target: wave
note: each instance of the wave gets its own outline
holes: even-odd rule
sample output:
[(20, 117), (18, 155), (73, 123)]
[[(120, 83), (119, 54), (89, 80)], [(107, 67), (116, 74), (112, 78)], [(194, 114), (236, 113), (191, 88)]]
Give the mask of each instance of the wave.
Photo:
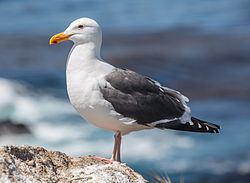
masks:
[(74, 111), (73, 107), (69, 103), (63, 99), (56, 98), (52, 96), (35, 94), (27, 84), (12, 80), (8, 80), (0, 77), (0, 92), (1, 90), (0, 99), (0, 119), (5, 119), (7, 118), (24, 123), (31, 123), (38, 122), (43, 119), (48, 119), (61, 114), (65, 115), (72, 114)]

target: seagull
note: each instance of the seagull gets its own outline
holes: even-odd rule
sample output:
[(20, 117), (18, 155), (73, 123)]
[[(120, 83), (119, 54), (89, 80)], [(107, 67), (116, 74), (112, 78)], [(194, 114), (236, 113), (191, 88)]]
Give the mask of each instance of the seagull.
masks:
[(102, 40), (102, 32), (100, 27), (95, 20), (88, 18), (79, 18), (71, 23), (65, 31), (53, 36), (50, 40), (50, 44), (56, 44), (65, 40), (71, 40), (74, 44), (68, 56), (66, 67), (66, 79), (68, 95), (71, 103), (76, 110), (83, 118), (97, 127), (111, 131), (115, 133), (114, 137), (115, 141), (112, 156), (110, 160), (104, 159), (110, 162), (116, 161), (121, 162), (120, 150), (121, 144), (121, 137), (131, 132), (136, 131), (155, 128), (206, 133), (219, 133), (220, 126), (219, 125), (192, 117), (190, 109), (187, 105), (189, 99), (177, 91), (160, 85), (160, 83), (148, 77), (142, 75), (130, 70), (117, 68), (103, 60), (100, 55)]

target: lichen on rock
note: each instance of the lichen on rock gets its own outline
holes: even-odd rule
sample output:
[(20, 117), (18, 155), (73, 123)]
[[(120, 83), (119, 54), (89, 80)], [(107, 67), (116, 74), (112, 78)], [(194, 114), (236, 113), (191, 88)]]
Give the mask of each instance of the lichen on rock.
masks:
[(25, 183), (32, 182), (38, 182), (36, 183), (44, 182), (49, 183), (60, 182), (83, 183), (81, 182), (92, 183), (104, 183), (109, 182), (116, 183), (143, 183), (147, 182), (143, 177), (124, 164), (116, 162), (110, 163), (105, 163), (105, 162), (96, 160), (89, 156), (77, 157), (78, 158), (70, 157), (63, 153), (58, 151), (49, 151), (45, 149), (40, 147), (22, 146), (4, 146), (0, 148), (0, 183), (25, 182)]

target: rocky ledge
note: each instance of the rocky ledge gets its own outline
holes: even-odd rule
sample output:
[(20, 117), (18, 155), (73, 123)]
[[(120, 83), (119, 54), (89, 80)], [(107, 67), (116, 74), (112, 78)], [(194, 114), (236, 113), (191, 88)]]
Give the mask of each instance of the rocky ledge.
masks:
[(111, 163), (107, 163), (94, 159), (90, 156), (86, 156), (74, 158), (75, 157), (70, 157), (63, 153), (58, 151), (49, 151), (45, 149), (40, 147), (22, 146), (2, 146), (0, 149), (0, 183), (17, 182), (34, 182), (38, 183), (43, 182), (50, 183), (59, 182), (82, 183), (82, 182), (91, 183), (96, 183), (100, 182), (104, 183), (109, 182), (116, 183), (143, 183), (147, 182), (143, 177), (124, 164), (116, 162)]

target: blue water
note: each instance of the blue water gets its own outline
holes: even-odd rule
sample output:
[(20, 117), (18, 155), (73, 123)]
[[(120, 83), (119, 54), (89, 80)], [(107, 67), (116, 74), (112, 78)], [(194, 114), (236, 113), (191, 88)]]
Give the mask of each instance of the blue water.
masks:
[[(213, 34), (247, 34), (250, 30), (249, 18), (250, 4), (249, 0), (212, 0), (208, 1), (192, 0), (180, 0), (132, 1), (90, 0), (86, 1), (74, 0), (61, 1), (57, 0), (45, 0), (41, 1), (27, 0), (22, 1), (16, 0), (0, 0), (0, 32), (2, 36), (24, 35), (28, 39), (35, 35), (52, 35), (56, 32), (63, 31), (71, 21), (79, 17), (87, 16), (95, 19), (101, 24), (105, 34), (130, 32), (151, 32), (176, 29), (181, 27), (196, 29), (202, 32)], [(31, 129), (32, 135), (0, 137), (0, 145), (10, 144), (17, 145), (27, 144), (35, 146), (40, 146), (53, 150), (60, 150), (72, 156), (94, 154), (109, 158), (113, 147), (113, 133), (97, 128), (83, 120), (76, 112), (70, 104), (67, 97), (65, 85), (65, 78), (62, 66), (50, 61), (54, 59), (62, 59), (58, 55), (64, 54), (66, 59), (67, 53), (53, 53), (45, 49), (41, 51), (36, 46), (32, 53), (26, 50), (15, 50), (7, 49), (12, 46), (8, 43), (5, 50), (10, 52), (9, 58), (3, 57), (0, 50), (0, 58), (11, 61), (1, 63), (0, 70), (0, 120), (8, 118), (25, 124)], [(218, 123), (223, 127), (220, 134), (199, 134), (182, 132), (154, 130), (147, 130), (133, 133), (123, 138), (122, 149), (122, 160), (142, 173), (154, 170), (178, 176), (182, 175), (187, 178), (194, 177), (198, 179), (205, 174), (219, 177), (234, 174), (244, 175), (250, 172), (250, 134), (250, 107), (249, 98), (209, 98), (191, 100), (190, 105), (194, 116)], [(161, 81), (175, 73), (167, 74), (162, 67), (161, 72), (147, 73), (148, 76), (152, 76)], [(42, 60), (35, 65), (14, 61), (23, 58), (27, 58), (26, 54), (31, 54), (28, 59), (38, 57)], [(175, 83), (175, 75), (170, 82)], [(185, 77), (186, 72), (181, 76), (177, 77)]]
[(164, 0), (147, 1), (141, 0), (132, 1), (128, 0), (119, 1), (105, 0), (68, 0), (64, 1), (56, 0), (45, 0), (41, 1), (33, 0), (10, 0), (0, 0), (0, 32), (9, 33), (24, 33), (28, 34), (32, 33), (39, 34), (62, 31), (73, 20), (80, 17), (89, 17), (98, 21), (105, 30), (113, 32), (122, 31), (147, 31), (173, 29), (180, 27), (186, 27), (198, 29), (208, 32), (224, 32), (222, 33), (247, 32), (250, 30), (249, 15), (250, 4), (248, 0), (212, 0), (208, 1), (192, 0), (178, 0), (180, 1)]

